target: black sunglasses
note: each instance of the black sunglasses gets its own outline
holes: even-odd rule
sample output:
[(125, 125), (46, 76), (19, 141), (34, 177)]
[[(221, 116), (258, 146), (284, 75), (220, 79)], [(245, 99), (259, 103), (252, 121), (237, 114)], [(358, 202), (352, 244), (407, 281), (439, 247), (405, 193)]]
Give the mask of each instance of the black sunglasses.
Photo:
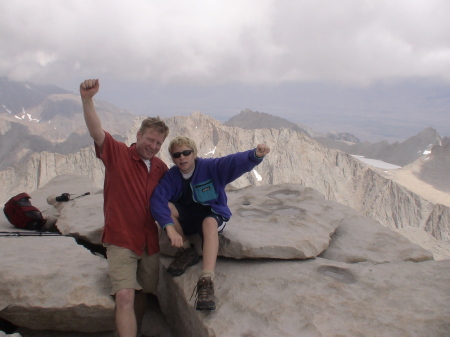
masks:
[(181, 152), (176, 152), (171, 155), (174, 158), (180, 158), (181, 155), (185, 156), (185, 157), (190, 155), (193, 151), (194, 150), (185, 150)]

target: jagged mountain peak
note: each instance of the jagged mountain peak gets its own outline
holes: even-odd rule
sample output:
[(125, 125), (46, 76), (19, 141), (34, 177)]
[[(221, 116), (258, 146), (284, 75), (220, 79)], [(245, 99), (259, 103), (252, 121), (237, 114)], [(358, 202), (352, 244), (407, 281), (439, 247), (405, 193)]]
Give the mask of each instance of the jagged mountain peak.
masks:
[(245, 129), (272, 129), (288, 128), (298, 132), (309, 134), (306, 130), (298, 125), (283, 118), (279, 117), (263, 112), (253, 111), (247, 108), (241, 112), (224, 123), (224, 125), (229, 126), (234, 126), (239, 127)]
[(22, 114), (24, 109), (30, 108), (39, 104), (48, 96), (52, 94), (63, 94), (68, 93), (66, 90), (52, 85), (39, 85), (27, 82), (15, 82), (3, 77), (4, 78), (0, 78), (0, 113), (7, 113), (11, 115)]
[(343, 132), (339, 132), (333, 131), (328, 133), (327, 133), (326, 137), (332, 140), (339, 141), (344, 141), (352, 143), (361, 143), (361, 141), (355, 136), (349, 133)]

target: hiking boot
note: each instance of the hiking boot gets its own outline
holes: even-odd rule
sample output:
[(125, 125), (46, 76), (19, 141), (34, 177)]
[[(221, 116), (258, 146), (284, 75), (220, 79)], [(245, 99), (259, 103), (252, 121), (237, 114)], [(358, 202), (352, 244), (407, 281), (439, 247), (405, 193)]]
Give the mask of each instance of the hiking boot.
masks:
[(199, 261), (199, 257), (196, 249), (193, 243), (190, 248), (180, 248), (175, 255), (173, 260), (169, 266), (167, 270), (172, 276), (179, 276), (183, 274), (188, 266), (196, 265)]
[(197, 281), (196, 291), (197, 289), (196, 305), (195, 303), (196, 310), (215, 310), (214, 293), (214, 287), (213, 282), (210, 277), (202, 277)]

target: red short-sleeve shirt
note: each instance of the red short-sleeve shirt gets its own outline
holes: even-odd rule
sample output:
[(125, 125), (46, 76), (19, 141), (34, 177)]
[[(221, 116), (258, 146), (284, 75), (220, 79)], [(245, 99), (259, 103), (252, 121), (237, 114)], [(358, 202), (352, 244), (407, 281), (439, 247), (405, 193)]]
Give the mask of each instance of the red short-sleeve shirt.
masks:
[(142, 255), (146, 246), (150, 255), (159, 252), (158, 230), (155, 221), (151, 215), (149, 207), (149, 199), (154, 189), (168, 168), (166, 164), (158, 157), (152, 157), (151, 162), (151, 168), (149, 173), (146, 165), (137, 153), (135, 143), (129, 147), (123, 143), (115, 140), (106, 131), (102, 151), (95, 145), (97, 158), (101, 159), (105, 166), (104, 197), (104, 208), (105, 224), (102, 238), (103, 242), (133, 250), (136, 254)]

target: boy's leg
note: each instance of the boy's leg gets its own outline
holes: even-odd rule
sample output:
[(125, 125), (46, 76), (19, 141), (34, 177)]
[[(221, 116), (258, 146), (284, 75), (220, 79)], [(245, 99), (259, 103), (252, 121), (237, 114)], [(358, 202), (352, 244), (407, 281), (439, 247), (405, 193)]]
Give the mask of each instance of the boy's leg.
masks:
[(202, 228), (203, 230), (203, 269), (205, 270), (214, 272), (216, 264), (219, 245), (218, 226), (217, 219), (210, 217), (204, 219)]
[(215, 273), (214, 272), (216, 264), (219, 244), (218, 225), (218, 221), (213, 217), (208, 217), (204, 219), (202, 226), (203, 236), (203, 269), (197, 284), (197, 291), (196, 310), (215, 310), (214, 291), (214, 286), (213, 281)]
[(178, 211), (175, 205), (169, 202), (169, 208), (171, 212), (171, 217), (174, 224), (174, 227), (179, 235), (183, 238), (183, 242), (184, 244), (187, 240), (181, 225), (179, 221), (180, 216)]
[(169, 207), (171, 211), (171, 216), (175, 226), (176, 231), (182, 236), (183, 240), (183, 246), (179, 248), (167, 270), (172, 276), (179, 276), (183, 274), (188, 266), (192, 266), (199, 262), (200, 259), (197, 252), (195, 246), (190, 244), (189, 240), (187, 240), (180, 222), (180, 216), (179, 212), (177, 208), (173, 203), (169, 203)]

